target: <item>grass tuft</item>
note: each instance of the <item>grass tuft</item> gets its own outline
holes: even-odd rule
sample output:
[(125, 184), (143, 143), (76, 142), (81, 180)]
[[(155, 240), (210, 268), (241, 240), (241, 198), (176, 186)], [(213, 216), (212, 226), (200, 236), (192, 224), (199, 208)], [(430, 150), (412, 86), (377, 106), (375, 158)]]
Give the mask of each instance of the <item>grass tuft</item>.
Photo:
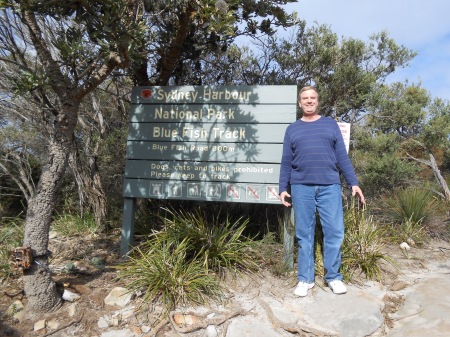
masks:
[(8, 279), (14, 274), (14, 270), (10, 262), (11, 252), (10, 254), (11, 249), (22, 246), (23, 239), (24, 235), (24, 221), (18, 218), (14, 218), (3, 223), (0, 227), (0, 278)]
[(408, 188), (397, 190), (389, 196), (385, 198), (384, 203), (387, 216), (389, 216), (392, 221), (400, 224), (406, 221), (410, 221), (414, 223), (425, 222), (427, 221), (430, 215), (432, 215), (438, 204), (431, 191), (416, 187), (412, 187)]
[(84, 236), (90, 234), (94, 234), (97, 228), (93, 215), (89, 213), (86, 213), (82, 216), (75, 214), (67, 213), (63, 213), (55, 216), (55, 217), (52, 223), (52, 229), (56, 231), (64, 236), (70, 237), (80, 235)]
[(351, 279), (356, 271), (362, 271), (368, 279), (380, 280), (382, 272), (380, 262), (383, 260), (390, 262), (390, 259), (381, 252), (385, 244), (384, 238), (385, 236), (385, 229), (375, 221), (373, 215), (367, 215), (365, 206), (360, 208), (355, 206), (353, 198), (352, 203), (345, 213), (344, 219), (346, 231), (342, 251), (342, 270), (343, 276), (347, 279)]
[(422, 220), (415, 221), (411, 218), (404, 220), (397, 229), (395, 237), (401, 242), (406, 242), (410, 244), (412, 243), (414, 244), (421, 245), (425, 243), (428, 238), (428, 234), (425, 228), (422, 224)]
[(170, 245), (176, 245), (183, 241), (186, 241), (186, 259), (193, 259), (195, 256), (202, 260), (205, 268), (210, 269), (221, 275), (226, 271), (234, 270), (235, 271), (243, 270), (247, 271), (256, 270), (257, 266), (251, 257), (248, 252), (251, 247), (253, 240), (244, 236), (244, 231), (249, 221), (240, 218), (232, 222), (228, 216), (221, 222), (219, 213), (211, 222), (207, 221), (205, 216), (198, 210), (194, 212), (183, 211), (167, 210), (172, 218), (165, 218), (163, 229), (155, 234), (160, 239)]
[(152, 248), (144, 250), (138, 247), (134, 249), (130, 255), (129, 261), (118, 267), (120, 270), (119, 274), (121, 279), (128, 279), (127, 287), (131, 290), (141, 290), (145, 291), (144, 300), (146, 302), (159, 301), (163, 306), (167, 312), (173, 309), (177, 306), (200, 305), (206, 304), (208, 298), (218, 298), (221, 292), (219, 281), (204, 266), (200, 258), (187, 259), (188, 244), (186, 240), (175, 246), (167, 243), (156, 238), (152, 238), (147, 246)]
[(120, 274), (119, 278), (128, 280), (128, 288), (135, 291), (144, 290), (146, 301), (159, 301), (164, 307), (168, 311), (180, 305), (205, 304), (208, 299), (219, 299), (222, 292), (220, 283), (227, 271), (239, 272), (256, 270), (257, 266), (250, 253), (253, 240), (242, 235), (248, 221), (239, 219), (232, 222), (228, 216), (222, 222), (218, 214), (210, 224), (200, 212), (176, 211), (172, 209), (166, 210), (169, 217), (164, 217), (162, 229), (152, 233), (147, 241), (130, 252), (128, 261), (118, 267)]

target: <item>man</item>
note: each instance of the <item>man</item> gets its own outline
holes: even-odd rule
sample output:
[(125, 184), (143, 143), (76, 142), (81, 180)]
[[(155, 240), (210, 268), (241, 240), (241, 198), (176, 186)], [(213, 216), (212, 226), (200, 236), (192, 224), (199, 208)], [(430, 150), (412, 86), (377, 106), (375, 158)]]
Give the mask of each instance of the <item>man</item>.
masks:
[(318, 115), (319, 97), (318, 90), (310, 85), (301, 89), (299, 95), (299, 105), (304, 115), (300, 119), (288, 126), (285, 135), (281, 162), (279, 186), (280, 196), (283, 205), (287, 207), (292, 206), (288, 198), (292, 198), (296, 221), (296, 236), (298, 244), (298, 284), (294, 292), (297, 296), (304, 297), (314, 285), (314, 240), (316, 217), (316, 209), (319, 214), (324, 237), (323, 246), (325, 277), (325, 281), (335, 294), (343, 294), (347, 292), (346, 287), (342, 281), (342, 276), (339, 271), (341, 263), (341, 247), (344, 236), (344, 224), (339, 169), (352, 191), (352, 195), (360, 198), (361, 202), (365, 203), (364, 196), (360, 188), (346, 149), (340, 129), (336, 121), (331, 118)]

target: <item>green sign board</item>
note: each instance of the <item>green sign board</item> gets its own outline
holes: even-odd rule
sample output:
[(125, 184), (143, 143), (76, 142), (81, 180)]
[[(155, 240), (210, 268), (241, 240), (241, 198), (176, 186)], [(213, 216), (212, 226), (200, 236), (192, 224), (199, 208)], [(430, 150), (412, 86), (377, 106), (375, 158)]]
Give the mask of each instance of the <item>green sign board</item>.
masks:
[(127, 144), (127, 150), (125, 170), (124, 193), (125, 198), (155, 198), (214, 201), (264, 203), (280, 203), (278, 189), (279, 169), (284, 133), (288, 125), (295, 120), (297, 105), (297, 86), (167, 86), (165, 87), (134, 87), (131, 96), (131, 114)]

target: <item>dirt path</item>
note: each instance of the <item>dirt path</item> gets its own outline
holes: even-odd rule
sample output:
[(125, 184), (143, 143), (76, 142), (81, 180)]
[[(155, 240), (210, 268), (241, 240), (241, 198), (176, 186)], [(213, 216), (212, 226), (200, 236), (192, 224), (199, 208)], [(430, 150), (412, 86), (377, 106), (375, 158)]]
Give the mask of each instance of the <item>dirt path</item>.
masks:
[[(394, 337), (403, 336), (444, 336), (444, 331), (448, 334), (450, 327), (448, 319), (450, 315), (450, 244), (443, 241), (432, 241), (421, 248), (413, 247), (410, 251), (404, 252), (397, 245), (386, 246), (386, 253), (395, 263), (395, 267), (386, 263), (383, 268), (383, 280), (378, 286), (386, 291), (384, 315), (386, 324), (373, 335)], [(59, 312), (42, 316), (49, 321), (56, 320), (60, 327), (68, 326), (61, 336), (99, 336), (104, 330), (97, 325), (102, 316), (114, 314), (117, 309), (105, 306), (104, 299), (114, 287), (126, 285), (117, 281), (115, 269), (108, 267), (116, 261), (119, 242), (115, 236), (107, 238), (92, 240), (88, 238), (78, 238), (71, 240), (63, 238), (54, 240), (52, 249), (55, 256), (53, 262), (55, 269), (63, 269), (67, 262), (77, 260), (77, 270), (80, 272), (75, 275), (65, 274), (56, 275), (56, 279), (74, 291), (81, 295), (81, 300), (75, 303), (77, 314), (70, 316), (69, 312), (74, 304), (66, 302)], [(231, 293), (230, 304), (233, 296), (244, 296), (248, 301), (246, 307), (250, 308), (261, 307), (261, 301), (266, 293), (281, 301), (286, 298), (290, 298), (295, 284), (295, 273), (287, 277), (277, 277), (267, 271), (259, 275), (230, 282), (229, 287)], [(36, 320), (25, 319), (20, 322), (5, 318), (0, 323), (0, 336), (34, 336), (33, 327)], [(26, 305), (26, 299), (21, 292), (21, 283), (19, 279), (2, 289), (3, 294), (0, 298), (0, 309), (3, 313), (15, 300), (22, 300)], [(106, 259), (107, 265), (105, 269), (98, 269), (89, 263), (93, 256)], [(154, 326), (160, 319), (155, 311), (151, 313), (152, 307), (147, 314), (147, 325)], [(160, 337), (169, 337), (171, 329), (167, 329), (166, 333), (161, 332)], [(72, 323), (81, 316), (80, 322)], [(318, 287), (317, 291), (323, 291)]]

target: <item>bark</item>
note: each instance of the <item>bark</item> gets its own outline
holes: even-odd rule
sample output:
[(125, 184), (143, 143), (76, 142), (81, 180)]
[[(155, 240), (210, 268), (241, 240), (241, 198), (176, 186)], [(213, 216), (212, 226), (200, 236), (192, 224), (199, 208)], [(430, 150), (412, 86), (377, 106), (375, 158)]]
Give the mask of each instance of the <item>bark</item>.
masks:
[(25, 227), (24, 246), (31, 247), (34, 262), (31, 268), (24, 271), (24, 288), (28, 301), (28, 312), (49, 312), (58, 309), (62, 303), (61, 297), (58, 295), (48, 267), (48, 256), (49, 228), (57, 200), (63, 176), (67, 167), (71, 144), (71, 139), (76, 123), (76, 118), (78, 106), (67, 105), (65, 113), (61, 113), (62, 118), (57, 119), (54, 128), (54, 132), (48, 150), (49, 159), (41, 174), (36, 190), (28, 204)]
[(450, 201), (450, 190), (448, 186), (446, 181), (442, 175), (434, 157), (430, 152), (429, 156), (430, 160), (429, 161), (427, 160), (416, 158), (408, 153), (408, 157), (431, 168), (436, 179), (438, 183), (441, 187), (443, 191), (443, 192), (442, 196), (445, 200)]
[[(75, 177), (78, 187), (81, 208), (83, 211), (83, 205), (86, 204), (93, 213), (97, 228), (99, 232), (106, 232), (109, 228), (106, 222), (107, 216), (107, 198), (102, 186), (101, 178), (98, 170), (97, 161), (96, 150), (92, 153), (87, 153), (87, 161), (85, 164), (82, 160), (76, 142), (74, 142), (69, 162), (70, 167)], [(97, 143), (95, 147), (99, 147)]]
[(183, 45), (186, 40), (188, 36), (190, 19), (196, 13), (188, 6), (185, 12), (180, 14), (178, 20), (178, 28), (175, 37), (168, 48), (166, 53), (161, 56), (161, 69), (159, 77), (157, 81), (159, 85), (168, 85), (169, 80), (172, 75), (175, 68), (180, 59), (183, 52)]
[(438, 167), (435, 159), (433, 155), (431, 153), (430, 156), (430, 161), (431, 165), (430, 165), (437, 180), (439, 184), (443, 190), (445, 198), (445, 200), (450, 201), (450, 190), (447, 184)]

